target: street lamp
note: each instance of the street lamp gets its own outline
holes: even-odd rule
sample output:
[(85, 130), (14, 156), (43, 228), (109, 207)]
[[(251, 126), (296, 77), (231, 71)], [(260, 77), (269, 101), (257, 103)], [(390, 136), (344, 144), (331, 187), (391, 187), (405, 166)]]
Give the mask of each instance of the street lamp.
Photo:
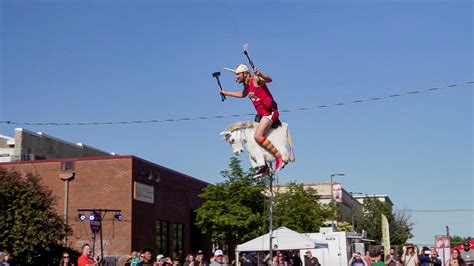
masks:
[[(345, 174), (343, 173), (334, 173), (330, 175), (330, 181), (331, 187), (330, 185), (331, 193), (331, 201), (334, 202), (336, 201), (334, 201), (333, 184), (333, 177), (336, 176), (345, 176)], [(335, 225), (334, 220), (333, 218), (332, 221), (331, 225), (333, 230), (335, 229)], [(335, 203), (336, 209), (336, 214), (337, 212), (337, 203)]]
[[(64, 183), (64, 220), (67, 228), (68, 224), (68, 212), (69, 192), (69, 184), (75, 177), (75, 173), (73, 172), (69, 172), (67, 173), (61, 173), (60, 172), (59, 177)], [(65, 234), (64, 241), (64, 243), (66, 247), (68, 246), (67, 241), (67, 234)]]

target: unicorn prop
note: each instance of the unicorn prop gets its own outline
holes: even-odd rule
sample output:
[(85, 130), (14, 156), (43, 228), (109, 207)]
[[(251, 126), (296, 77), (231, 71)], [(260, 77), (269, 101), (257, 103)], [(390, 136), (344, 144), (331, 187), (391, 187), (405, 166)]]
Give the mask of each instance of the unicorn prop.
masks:
[[(274, 162), (275, 158), (273, 155), (264, 149), (255, 141), (254, 136), (255, 129), (258, 123), (254, 122), (237, 122), (227, 127), (220, 135), (231, 145), (234, 154), (239, 155), (244, 152), (244, 146), (248, 153), (249, 153), (250, 163), (253, 168), (261, 167), (265, 166), (267, 162)], [(283, 161), (286, 163), (295, 161), (293, 142), (291, 136), (287, 123), (282, 123), (282, 126), (275, 129), (271, 128), (268, 131), (268, 137), (275, 146), (281, 153), (283, 157)]]

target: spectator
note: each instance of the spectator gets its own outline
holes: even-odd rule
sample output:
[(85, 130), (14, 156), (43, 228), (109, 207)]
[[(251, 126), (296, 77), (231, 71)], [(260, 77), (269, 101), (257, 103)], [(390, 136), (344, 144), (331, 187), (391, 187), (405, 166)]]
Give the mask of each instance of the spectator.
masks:
[(69, 266), (71, 265), (70, 260), (70, 256), (67, 252), (63, 252), (61, 258), (59, 262), (59, 266)]
[(244, 253), (243, 252), (240, 256), (240, 261), (242, 266), (252, 266), (252, 261), (249, 255), (250, 254)]
[(165, 265), (165, 259), (164, 255), (160, 254), (156, 256), (156, 259), (154, 263), (152, 264), (155, 266), (161, 266)]
[(365, 255), (364, 259), (366, 262), (367, 266), (371, 266), (372, 264), (372, 258), (370, 254), (370, 252), (368, 249), (365, 253)]
[(307, 250), (304, 257), (305, 259), (305, 266), (321, 266), (321, 265), (316, 257), (313, 257), (311, 250)]
[(9, 266), (11, 265), (7, 262), (11, 259), (11, 256), (9, 252), (5, 250), (5, 252), (4, 250), (0, 256), (0, 266)]
[(302, 262), (299, 256), (299, 251), (297, 250), (293, 250), (291, 253), (291, 255), (288, 261), (289, 264), (293, 266), (301, 266), (302, 264)]
[(221, 266), (223, 263), (223, 257), (224, 255), (222, 250), (218, 249), (214, 252), (214, 257), (213, 262), (209, 265), (212, 266)]
[(440, 258), (439, 259), (438, 254), (436, 250), (437, 249), (432, 249), (431, 254), (431, 261), (432, 259), (433, 266), (442, 266), (442, 262)]
[(152, 254), (152, 250), (148, 248), (146, 248), (141, 251), (141, 255), (143, 255), (143, 258), (138, 265), (141, 266), (151, 266), (153, 265)]
[(460, 256), (460, 252), (456, 249), (454, 249), (451, 253), (451, 258), (446, 261), (445, 265), (448, 266), (466, 266), (466, 264), (462, 257)]
[(201, 250), (200, 249), (197, 253), (196, 258), (196, 266), (208, 266), (209, 264), (205, 259), (204, 254), (205, 253)]
[(399, 251), (397, 255), (398, 255), (397, 266), (404, 266), (403, 262), (402, 261), (403, 251)]
[(470, 243), (469, 241), (465, 241), (467, 242), (463, 243), (463, 248), (464, 249), (460, 250), (460, 255), (465, 262), (467, 266), (474, 266), (474, 249), (471, 249), (470, 247)]
[(78, 257), (77, 264), (79, 266), (85, 266), (98, 265), (94, 262), (93, 258), (90, 257), (91, 252), (91, 248), (89, 244), (84, 244), (81, 249), (81, 256)]
[(222, 259), (222, 264), (225, 265), (229, 265), (231, 264), (230, 261), (229, 257), (226, 255), (224, 255)]
[[(377, 252), (377, 255), (375, 259), (375, 262), (382, 262), (383, 264), (383, 253), (379, 252), (378, 254)], [(374, 264), (376, 265), (380, 265), (380, 263), (376, 263), (378, 264)]]
[(275, 266), (288, 266), (288, 264), (283, 253), (278, 253), (276, 257), (277, 257)]
[(419, 260), (420, 266), (430, 266), (432, 265), (431, 256), (430, 258), (431, 252), (428, 247), (423, 247), (421, 251), (421, 253), (418, 258)]
[(165, 257), (164, 260), (164, 265), (171, 266), (173, 262), (172, 263), (171, 257)]
[(354, 253), (350, 260), (348, 264), (350, 266), (367, 266), (367, 262), (363, 259), (362, 258), (361, 254), (358, 252), (356, 253)]
[(140, 261), (140, 257), (139, 256), (140, 254), (136, 251), (132, 251), (130, 261), (130, 265), (133, 266), (138, 266), (138, 265)]
[(192, 253), (189, 253), (186, 257), (183, 266), (193, 266), (195, 265), (195, 261), (194, 256)]
[(416, 265), (418, 262), (418, 258), (417, 254), (416, 249), (413, 245), (409, 244), (406, 246), (404, 246), (404, 251), (405, 251), (402, 256), (402, 262), (404, 266), (416, 266)]
[(180, 264), (181, 266), (180, 261), (178, 257), (175, 257), (172, 263), (173, 266), (180, 266)]
[(398, 257), (396, 252), (395, 248), (391, 247), (389, 251), (389, 255), (388, 253), (385, 258), (384, 264), (388, 266), (396, 266), (397, 264)]

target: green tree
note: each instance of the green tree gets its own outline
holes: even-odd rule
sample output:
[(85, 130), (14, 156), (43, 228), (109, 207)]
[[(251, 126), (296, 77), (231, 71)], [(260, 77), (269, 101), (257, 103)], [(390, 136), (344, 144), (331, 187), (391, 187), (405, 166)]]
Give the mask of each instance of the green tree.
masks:
[(337, 231), (346, 232), (353, 232), (354, 230), (352, 226), (349, 222), (338, 222), (336, 226), (337, 227)]
[(253, 172), (244, 172), (240, 165), (240, 161), (236, 158), (232, 156), (229, 166), (229, 170), (222, 171), (221, 174), (224, 178), (224, 182), (208, 185), (199, 197), (205, 200), (202, 206), (196, 210), (197, 213), (196, 224), (204, 233), (209, 232), (214, 243), (218, 244), (222, 247), (229, 243), (235, 242), (240, 243), (256, 237), (264, 233), (266, 217), (264, 216), (264, 212), (267, 201), (262, 192), (265, 188), (263, 180), (253, 178)]
[(381, 214), (383, 214), (387, 217), (389, 224), (390, 236), (391, 244), (396, 245), (404, 244), (407, 240), (413, 236), (411, 232), (413, 225), (409, 220), (409, 216), (402, 212), (394, 213), (391, 205), (374, 198), (368, 197), (364, 199), (363, 209), (364, 207), (364, 214), (360, 221), (356, 222), (356, 230), (358, 231), (367, 230), (367, 237), (374, 240), (378, 243), (381, 243), (382, 239), (381, 220)]
[(54, 210), (55, 199), (52, 194), (42, 183), (39, 177), (32, 175), (23, 176), (17, 173), (0, 168), (0, 246), (8, 251), (13, 255), (15, 264), (28, 265), (28, 264), (41, 265), (49, 265), (62, 250), (61, 241), (70, 231), (62, 219)]
[(273, 219), (275, 227), (284, 226), (299, 232), (317, 232), (322, 224), (327, 220), (335, 218), (334, 205), (322, 205), (317, 202), (320, 198), (315, 189), (308, 187), (305, 188), (303, 184), (292, 182), (288, 184), (283, 192), (276, 192), (274, 198), (274, 217)]
[(411, 215), (405, 212), (404, 212), (399, 211), (394, 213), (394, 219), (390, 224), (390, 238), (391, 242), (395, 245), (400, 245), (406, 243), (408, 239), (412, 238), (413, 236), (411, 232), (413, 228), (413, 223), (410, 221)]
[(450, 237), (450, 241), (451, 247), (455, 247), (466, 242), (471, 240), (471, 237), (464, 237), (456, 235), (454, 235)]

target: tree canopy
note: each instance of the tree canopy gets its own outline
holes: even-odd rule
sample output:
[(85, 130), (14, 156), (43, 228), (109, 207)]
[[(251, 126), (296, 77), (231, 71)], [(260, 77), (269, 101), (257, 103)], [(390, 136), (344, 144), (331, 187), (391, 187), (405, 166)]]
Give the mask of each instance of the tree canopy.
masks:
[(57, 258), (62, 251), (61, 240), (71, 231), (64, 222), (61, 216), (58, 215), (53, 208), (55, 200), (51, 193), (42, 183), (39, 177), (32, 175), (23, 176), (15, 172), (8, 171), (0, 167), (0, 247), (10, 252), (14, 259), (14, 263), (25, 265), (29, 264), (42, 265), (48, 265)]
[(305, 232), (317, 232), (324, 222), (335, 217), (334, 205), (321, 205), (318, 201), (320, 198), (315, 189), (294, 182), (290, 182), (284, 191), (275, 193), (274, 202), (274, 222), (276, 227), (283, 226), (302, 233)]
[(241, 242), (251, 239), (258, 236), (264, 232), (264, 212), (266, 200), (262, 193), (264, 186), (262, 182), (257, 179), (252, 178), (253, 172), (244, 172), (240, 165), (240, 161), (236, 158), (232, 157), (229, 165), (229, 169), (221, 172), (221, 174), (224, 178), (223, 182), (208, 185), (199, 197), (206, 200), (202, 206), (197, 209), (196, 225), (204, 232), (209, 232), (214, 243), (223, 244), (229, 243), (234, 241)]
[[(210, 233), (214, 243), (222, 247), (229, 243), (242, 243), (268, 232), (268, 191), (269, 175), (258, 178), (253, 178), (254, 172), (251, 170), (244, 172), (238, 159), (234, 157), (230, 159), (229, 169), (221, 172), (224, 178), (223, 182), (208, 185), (199, 197), (205, 200), (202, 206), (196, 210), (197, 214), (196, 223), (204, 233)], [(306, 188), (302, 184), (290, 183), (285, 191), (275, 193), (273, 213), (274, 228), (284, 226), (299, 232), (314, 232), (318, 231), (323, 222), (334, 215), (334, 206), (321, 206), (318, 202), (319, 197), (314, 189)]]
[(364, 213), (363, 217), (357, 217), (356, 227), (357, 231), (366, 230), (368, 238), (374, 240), (378, 243), (381, 243), (382, 239), (381, 220), (381, 214), (384, 214), (387, 218), (389, 222), (390, 238), (391, 244), (396, 245), (400, 245), (406, 243), (407, 240), (413, 236), (411, 232), (414, 224), (409, 221), (410, 216), (402, 212), (394, 212), (391, 205), (374, 198), (368, 197), (364, 199), (363, 209), (364, 207)]

